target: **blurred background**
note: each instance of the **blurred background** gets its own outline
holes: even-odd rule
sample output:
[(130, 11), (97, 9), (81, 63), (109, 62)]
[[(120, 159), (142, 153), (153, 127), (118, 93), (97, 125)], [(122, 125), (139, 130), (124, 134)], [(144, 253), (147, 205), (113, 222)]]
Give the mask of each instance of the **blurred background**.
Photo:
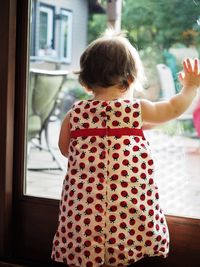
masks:
[[(61, 193), (62, 183), (67, 167), (67, 160), (60, 155), (57, 144), (60, 125), (66, 113), (75, 101), (82, 99), (87, 99), (91, 97), (82, 89), (77, 80), (77, 76), (73, 72), (79, 69), (79, 58), (86, 46), (104, 32), (107, 27), (111, 25), (118, 31), (125, 31), (129, 40), (138, 50), (144, 66), (147, 80), (142, 88), (135, 88), (133, 97), (144, 98), (154, 101), (168, 99), (180, 90), (177, 73), (181, 71), (183, 59), (187, 57), (193, 58), (199, 57), (200, 45), (200, 0), (190, 0), (142, 0), (138, 1), (126, 0), (109, 1), (85, 0), (32, 0), (30, 13), (29, 66), (29, 78), (27, 106), (27, 161), (25, 194), (34, 196), (59, 199)], [(145, 130), (145, 135), (149, 138), (156, 164), (156, 177), (159, 187), (165, 213), (179, 216), (194, 217), (200, 217), (200, 183), (199, 179), (200, 163), (200, 111), (199, 96), (198, 94), (189, 109), (179, 118), (169, 123)]]

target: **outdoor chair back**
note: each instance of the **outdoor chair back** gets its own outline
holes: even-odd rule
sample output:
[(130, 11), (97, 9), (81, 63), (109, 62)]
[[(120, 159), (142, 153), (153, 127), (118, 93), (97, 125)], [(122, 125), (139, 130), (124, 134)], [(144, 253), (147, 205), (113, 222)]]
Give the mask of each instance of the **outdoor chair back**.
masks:
[(38, 134), (40, 135), (48, 123), (50, 117), (54, 111), (57, 101), (59, 92), (61, 91), (63, 85), (67, 78), (68, 71), (64, 70), (65, 71), (54, 70), (56, 71), (51, 71), (36, 69), (31, 69), (30, 72), (29, 102), (28, 121), (28, 142)]
[[(48, 126), (50, 121), (52, 121), (52, 115), (54, 115), (58, 100), (60, 92), (63, 86), (67, 79), (68, 71), (64, 70), (60, 70), (50, 71), (38, 69), (31, 69), (30, 72), (29, 97), (28, 123), (27, 140), (28, 144), (27, 149), (28, 149), (27, 154), (29, 156), (31, 146), (37, 147), (40, 149), (46, 150), (50, 152), (53, 158), (57, 163), (59, 169), (63, 170), (64, 168), (53, 148), (51, 146), (49, 139)], [(42, 144), (42, 133), (43, 131), (46, 145)], [(35, 138), (39, 142), (32, 142)], [(39, 169), (47, 169), (43, 167)], [(35, 169), (38, 170), (38, 168)]]

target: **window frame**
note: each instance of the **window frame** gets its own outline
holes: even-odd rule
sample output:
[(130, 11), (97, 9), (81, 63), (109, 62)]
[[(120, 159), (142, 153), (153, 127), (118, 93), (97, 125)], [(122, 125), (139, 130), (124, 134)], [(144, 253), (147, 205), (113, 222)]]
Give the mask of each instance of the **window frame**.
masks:
[[(12, 235), (13, 223), (12, 219), (13, 213), (13, 179), (14, 151), (15, 111), (15, 92), (16, 70), (19, 65), (16, 64), (16, 52), (18, 47), (16, 43), (17, 29), (17, 0), (8, 0), (3, 3), (0, 10), (0, 16), (1, 20), (0, 27), (0, 34), (1, 38), (0, 47), (1, 54), (0, 61), (0, 105), (1, 109), (0, 116), (1, 125), (0, 130), (0, 145), (1, 149), (0, 164), (0, 258), (10, 257), (12, 249)], [(0, 267), (1, 265), (1, 258), (0, 260)]]
[[(56, 58), (55, 56), (48, 54), (50, 55), (45, 55), (45, 54), (40, 56), (39, 53), (40, 50), (43, 51), (46, 49), (41, 49), (40, 48), (40, 12), (46, 12), (48, 15), (48, 20), (49, 22), (49, 14), (51, 14), (51, 18), (50, 23), (47, 27), (48, 30), (47, 35), (47, 39), (53, 38), (52, 39), (52, 43), (50, 44), (50, 48), (54, 50), (55, 50), (55, 6), (46, 4), (42, 2), (40, 2), (38, 8), (39, 9), (35, 12), (38, 12), (38, 17), (36, 20), (36, 26), (37, 28), (37, 24), (39, 29), (37, 34), (37, 29), (35, 28), (36, 43), (36, 49), (35, 54), (36, 58), (43, 59), (47, 59)], [(50, 36), (48, 36), (48, 33), (49, 32), (50, 32)], [(49, 25), (51, 24), (53, 25)]]
[[(72, 26), (73, 20), (73, 14), (72, 10), (67, 9), (63, 8), (61, 8), (60, 11), (60, 18), (61, 16), (60, 25), (60, 59), (62, 62), (71, 63), (72, 53), (72, 30), (73, 24)], [(63, 17), (65, 16), (68, 17), (68, 25), (69, 23), (67, 34), (67, 47), (66, 52), (67, 56), (65, 58), (64, 53), (65, 55), (64, 46), (64, 37), (65, 39), (64, 32), (64, 21)]]
[[(0, 35), (3, 36), (0, 46), (2, 53), (0, 60), (0, 84), (1, 88), (0, 93), (1, 114), (0, 141), (1, 146), (0, 169), (0, 201), (0, 260), (16, 262), (16, 259), (21, 260), (21, 264), (36, 266), (42, 261), (42, 266), (59, 266), (50, 262), (50, 255), (53, 235), (57, 226), (57, 218), (59, 202), (55, 200), (38, 198), (23, 196), (24, 166), (25, 109), (26, 107), (26, 92), (27, 76), (26, 72), (27, 60), (27, 36), (28, 22), (27, 18), (29, 1), (22, 1), (18, 7), (17, 18), (16, 15), (16, 0), (5, 1), (5, 3), (0, 11), (0, 16), (3, 23), (0, 24)], [(200, 257), (199, 249), (200, 245), (200, 219), (184, 218), (173, 216), (166, 216), (169, 226), (171, 234), (171, 251), (168, 258), (164, 260), (156, 257), (147, 258), (136, 264), (137, 266), (160, 267), (165, 266), (175, 267), (179, 266), (186, 267), (190, 266), (199, 267)], [(10, 262), (6, 265), (4, 261), (3, 266), (11, 266)], [(14, 38), (17, 32), (17, 40)]]

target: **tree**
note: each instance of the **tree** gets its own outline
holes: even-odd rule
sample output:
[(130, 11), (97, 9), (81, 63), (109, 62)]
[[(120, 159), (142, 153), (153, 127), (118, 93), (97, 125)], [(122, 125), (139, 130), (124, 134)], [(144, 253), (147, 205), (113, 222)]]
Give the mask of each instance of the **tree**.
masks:
[[(106, 13), (90, 12), (89, 16), (88, 27), (88, 43), (92, 42), (94, 40), (98, 37), (105, 31), (107, 24), (107, 22)], [(106, 0), (99, 0), (101, 1), (95, 0), (89, 0), (89, 7), (91, 4), (96, 5), (96, 2), (100, 5), (105, 9), (106, 9)]]
[[(197, 21), (200, 15), (200, 0), (194, 0), (142, 0), (138, 1), (134, 0), (123, 0), (122, 25), (123, 29), (127, 30), (128, 36), (131, 42), (136, 44), (139, 49), (143, 49), (153, 44), (161, 49), (168, 48), (175, 43), (180, 42), (189, 45), (195, 41), (199, 36)], [(106, 14), (100, 14), (98, 15), (91, 15), (89, 21), (89, 42), (95, 39), (101, 33), (106, 29)], [(106, 8), (106, 0), (101, 0), (100, 3)]]
[(92, 42), (94, 40), (98, 37), (105, 31), (107, 23), (106, 16), (105, 14), (92, 14), (94, 15), (90, 15), (88, 25), (88, 43)]
[[(139, 49), (143, 49), (148, 46), (154, 44), (161, 48), (168, 48), (172, 45), (177, 42), (182, 42), (188, 45), (188, 39), (191, 39), (191, 43), (198, 35), (198, 33), (195, 27), (200, 14), (200, 3), (190, 0), (147, 0), (134, 1), (130, 0), (124, 0), (123, 12), (122, 17), (122, 27), (127, 30), (129, 39), (133, 42), (136, 43)], [(189, 32), (191, 38), (185, 38), (184, 32)]]

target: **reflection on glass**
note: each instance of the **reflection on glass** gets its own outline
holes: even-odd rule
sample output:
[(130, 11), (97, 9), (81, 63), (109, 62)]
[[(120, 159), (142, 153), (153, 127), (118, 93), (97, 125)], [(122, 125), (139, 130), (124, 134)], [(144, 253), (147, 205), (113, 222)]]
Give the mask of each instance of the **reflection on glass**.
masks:
[[(103, 31), (101, 22), (105, 20), (105, 14), (90, 16), (88, 21), (88, 7), (85, 1), (68, 1), (60, 6), (56, 0), (48, 0), (46, 5), (39, 1), (32, 1), (32, 14), (30, 38), (30, 79), (28, 91), (27, 161), (26, 194), (35, 196), (59, 199), (64, 175), (66, 171), (67, 161), (59, 152), (57, 145), (60, 124), (66, 113), (77, 99), (84, 99), (88, 98), (73, 75), (71, 71), (79, 68), (78, 60), (86, 44), (86, 40), (94, 39), (99, 30)], [(200, 117), (197, 106), (199, 99), (198, 95), (189, 109), (179, 118), (166, 124), (157, 126), (145, 125), (145, 133), (151, 144), (156, 166), (156, 177), (160, 192), (162, 206), (167, 214), (171, 214), (179, 216), (200, 217), (200, 182), (199, 178), (200, 168), (200, 134), (199, 126)], [(144, 98), (154, 101), (168, 99), (180, 90), (176, 75), (181, 69), (181, 61), (186, 57), (198, 57), (199, 53), (198, 43), (194, 41), (198, 33), (196, 20), (193, 24), (192, 32), (181, 27), (182, 37), (178, 37), (174, 40), (170, 39), (169, 46), (165, 46), (167, 40), (165, 35), (167, 25), (163, 25), (163, 30), (156, 29), (156, 25), (150, 26), (135, 18), (136, 28), (129, 24), (135, 19), (128, 20), (133, 7), (135, 15), (138, 7), (134, 6), (134, 1), (127, 1), (123, 7), (123, 28), (128, 30), (129, 39), (138, 45), (148, 79), (144, 89), (135, 92), (135, 97)], [(196, 121), (193, 121), (193, 114), (196, 109)], [(170, 12), (171, 20), (177, 16)], [(181, 18), (189, 19), (182, 13)], [(147, 10), (151, 8), (151, 4), (147, 4)], [(162, 8), (159, 13), (162, 19)], [(159, 9), (159, 4), (154, 10)], [(154, 36), (157, 30), (157, 37)], [(72, 24), (72, 20), (77, 22)]]
[[(78, 68), (78, 59), (82, 51), (85, 47), (87, 36), (87, 20), (88, 8), (87, 3), (77, 3), (81, 1), (74, 1), (70, 4), (66, 1), (60, 2), (53, 0), (44, 1), (32, 0), (30, 27), (30, 43), (29, 74), (28, 101), (27, 132), (27, 172), (25, 184), (25, 194), (40, 197), (59, 198), (61, 190), (63, 178), (66, 171), (67, 161), (59, 152), (57, 144), (61, 121), (76, 99), (87, 97), (83, 90), (78, 83), (76, 77), (73, 76), (72, 71)], [(74, 32), (79, 31), (79, 43), (74, 47), (75, 57), (72, 57), (72, 14), (79, 14), (81, 9), (82, 14), (80, 21), (84, 18), (84, 23), (80, 28), (79, 18), (77, 15), (77, 25), (73, 27)]]
[(48, 22), (48, 18), (47, 13), (43, 12), (40, 12), (40, 38), (39, 47), (43, 49), (47, 46), (48, 40), (47, 42), (48, 36), (47, 37), (48, 33), (47, 27), (49, 25), (47, 24)]
[(54, 15), (54, 7), (51, 7), (40, 4), (39, 9), (39, 29), (38, 27), (39, 33), (39, 55), (45, 55), (45, 51), (48, 51), (48, 49), (53, 49), (54, 47), (54, 39), (53, 37), (54, 33), (53, 29), (54, 29), (53, 21)]
[(68, 63), (71, 59), (70, 53), (71, 45), (70, 39), (71, 33), (72, 35), (70, 24), (71, 26), (72, 20), (72, 12), (71, 12), (68, 10), (62, 9), (61, 12), (61, 57), (62, 59), (67, 61)]

